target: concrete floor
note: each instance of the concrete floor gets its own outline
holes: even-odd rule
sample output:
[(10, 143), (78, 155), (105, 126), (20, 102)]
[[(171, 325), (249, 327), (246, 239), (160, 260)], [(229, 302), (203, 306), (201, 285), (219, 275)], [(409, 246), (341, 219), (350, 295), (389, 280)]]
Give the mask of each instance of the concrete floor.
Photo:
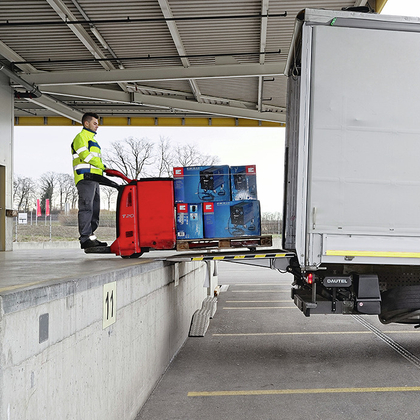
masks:
[[(134, 259), (124, 259), (113, 254), (86, 254), (80, 249), (46, 249), (20, 250), (9, 252), (0, 252), (0, 294), (14, 290), (22, 289), (33, 288), (53, 283), (58, 283), (72, 279), (76, 279), (90, 275), (98, 274), (123, 269), (141, 264), (151, 263), (164, 257), (166, 254), (157, 252), (146, 254), (140, 258)], [(170, 254), (174, 254), (171, 250)]]
[(138, 415), (136, 420), (241, 420), (248, 419), (271, 420), (319, 419), (326, 420), (372, 419), (391, 420), (398, 418), (415, 419), (419, 418), (420, 366), (420, 332), (411, 326), (380, 324), (376, 317), (363, 316), (370, 325), (386, 334), (381, 339), (358, 321), (357, 317), (338, 315), (316, 315), (306, 319), (290, 299), (290, 276), (270, 270), (223, 262), (219, 264), (219, 284), (229, 285), (228, 290), (220, 294), (217, 311), (205, 336), (189, 338)]

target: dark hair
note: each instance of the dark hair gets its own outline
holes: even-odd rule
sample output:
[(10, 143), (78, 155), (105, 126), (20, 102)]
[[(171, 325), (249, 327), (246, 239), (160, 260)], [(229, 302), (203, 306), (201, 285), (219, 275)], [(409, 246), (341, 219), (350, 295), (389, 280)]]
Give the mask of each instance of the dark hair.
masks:
[(84, 122), (87, 121), (89, 122), (92, 118), (99, 120), (99, 118), (98, 114), (92, 112), (88, 112), (84, 114), (82, 118), (82, 125), (84, 125)]

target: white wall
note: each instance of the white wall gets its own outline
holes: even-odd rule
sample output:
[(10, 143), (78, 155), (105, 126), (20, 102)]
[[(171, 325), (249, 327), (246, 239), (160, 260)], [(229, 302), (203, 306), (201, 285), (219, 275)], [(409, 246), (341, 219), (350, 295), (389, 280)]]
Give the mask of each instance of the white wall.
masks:
[[(7, 209), (13, 209), (12, 197), (13, 157), (13, 134), (14, 124), (13, 101), (13, 91), (9, 85), (9, 79), (0, 72), (0, 165), (5, 167), (5, 191), (3, 190), (4, 186), (0, 186), (0, 194), (5, 194), (5, 204)], [(5, 208), (0, 209), (0, 251), (8, 250), (12, 250), (13, 218), (5, 218)]]

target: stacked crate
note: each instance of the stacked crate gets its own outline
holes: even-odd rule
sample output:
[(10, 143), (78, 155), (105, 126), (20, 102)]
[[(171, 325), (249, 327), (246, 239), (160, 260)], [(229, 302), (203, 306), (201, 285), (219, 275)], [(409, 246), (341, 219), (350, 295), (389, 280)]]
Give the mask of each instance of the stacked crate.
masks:
[(222, 165), (218, 166), (174, 167), (174, 186), (176, 209), (177, 240), (190, 239), (225, 238), (256, 236), (261, 236), (261, 217), (260, 204), (257, 198), (256, 169), (255, 165), (233, 166)]

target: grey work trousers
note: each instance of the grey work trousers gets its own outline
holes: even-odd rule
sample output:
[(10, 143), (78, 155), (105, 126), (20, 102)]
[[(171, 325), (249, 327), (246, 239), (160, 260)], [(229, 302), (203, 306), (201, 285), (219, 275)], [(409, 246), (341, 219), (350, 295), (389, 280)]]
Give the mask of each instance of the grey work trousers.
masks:
[(99, 224), (100, 202), (100, 187), (98, 182), (87, 180), (82, 180), (77, 183), (77, 188), (79, 197), (78, 204), (79, 208), (78, 215), (79, 236), (80, 243), (87, 241), (91, 235), (93, 235)]

